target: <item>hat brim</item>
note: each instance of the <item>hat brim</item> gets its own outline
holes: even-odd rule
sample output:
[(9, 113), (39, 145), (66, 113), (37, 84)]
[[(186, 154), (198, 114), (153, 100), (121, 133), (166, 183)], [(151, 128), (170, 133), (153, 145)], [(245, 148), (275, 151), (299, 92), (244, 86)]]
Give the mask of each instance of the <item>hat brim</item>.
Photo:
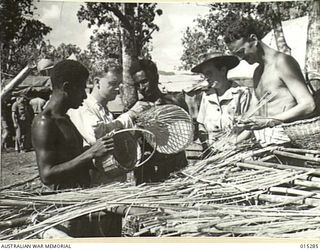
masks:
[(53, 65), (46, 67), (40, 70), (41, 71), (42, 71), (51, 69), (55, 66)]
[(238, 58), (234, 56), (230, 55), (231, 56), (225, 55), (227, 56), (220, 56), (209, 59), (202, 62), (191, 69), (191, 72), (196, 73), (202, 73), (202, 66), (207, 63), (210, 62), (214, 63), (216, 65), (223, 65), (227, 67), (228, 69), (229, 70), (236, 67), (240, 62)]

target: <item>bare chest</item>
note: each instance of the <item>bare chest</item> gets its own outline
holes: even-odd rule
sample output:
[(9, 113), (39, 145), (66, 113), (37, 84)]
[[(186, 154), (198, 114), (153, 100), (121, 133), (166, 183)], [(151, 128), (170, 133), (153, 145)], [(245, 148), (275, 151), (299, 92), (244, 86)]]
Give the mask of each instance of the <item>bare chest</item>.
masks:
[(83, 140), (80, 134), (70, 120), (66, 118), (62, 118), (64, 119), (59, 119), (59, 122), (57, 123), (60, 133), (59, 138), (56, 138), (58, 142), (60, 150), (59, 150), (62, 154), (74, 157), (74, 156), (78, 155), (82, 152), (83, 146)]
[(271, 66), (266, 66), (264, 69), (258, 68), (254, 76), (254, 85), (255, 93), (258, 99), (262, 98), (266, 93), (274, 93), (276, 92), (284, 86), (283, 82), (281, 80), (280, 75), (278, 71), (275, 67)]

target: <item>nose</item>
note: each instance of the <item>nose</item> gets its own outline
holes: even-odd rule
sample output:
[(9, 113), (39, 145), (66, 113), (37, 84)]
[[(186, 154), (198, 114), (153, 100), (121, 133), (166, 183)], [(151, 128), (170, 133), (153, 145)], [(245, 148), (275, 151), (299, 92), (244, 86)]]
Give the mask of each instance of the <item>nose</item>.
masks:
[(140, 84), (139, 86), (139, 90), (142, 91), (147, 87), (143, 84)]

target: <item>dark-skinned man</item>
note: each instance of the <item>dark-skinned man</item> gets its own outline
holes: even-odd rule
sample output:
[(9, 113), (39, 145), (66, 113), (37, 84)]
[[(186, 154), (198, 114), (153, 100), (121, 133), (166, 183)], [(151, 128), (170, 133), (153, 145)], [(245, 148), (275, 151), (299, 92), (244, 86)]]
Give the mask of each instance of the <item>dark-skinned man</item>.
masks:
[[(71, 60), (65, 60), (56, 64), (52, 70), (51, 74), (52, 90), (52, 95), (48, 104), (44, 110), (34, 119), (32, 127), (32, 140), (36, 155), (41, 181), (46, 185), (50, 186), (54, 189), (85, 188), (90, 186), (90, 178), (89, 171), (93, 167), (92, 160), (112, 153), (113, 147), (113, 139), (107, 136), (101, 138), (86, 151), (83, 147), (83, 138), (71, 121), (66, 113), (71, 108), (78, 108), (86, 97), (85, 87), (89, 74), (88, 70), (79, 62)], [(116, 215), (109, 213), (99, 218), (93, 214), (89, 220), (89, 216), (83, 216), (60, 225), (69, 236), (76, 237), (117, 236), (121, 236), (121, 216)]]

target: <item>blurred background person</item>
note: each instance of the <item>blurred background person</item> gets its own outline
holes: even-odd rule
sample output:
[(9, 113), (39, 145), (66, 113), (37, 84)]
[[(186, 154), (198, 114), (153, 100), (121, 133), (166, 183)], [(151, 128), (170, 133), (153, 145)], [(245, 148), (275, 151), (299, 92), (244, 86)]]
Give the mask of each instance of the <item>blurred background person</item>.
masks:
[(12, 106), (12, 119), (16, 134), (15, 135), (15, 149), (17, 152), (24, 151), (29, 151), (31, 148), (31, 126), (33, 118), (33, 111), (30, 105), (26, 96), (24, 95), (20, 95), (22, 96), (18, 96)]

